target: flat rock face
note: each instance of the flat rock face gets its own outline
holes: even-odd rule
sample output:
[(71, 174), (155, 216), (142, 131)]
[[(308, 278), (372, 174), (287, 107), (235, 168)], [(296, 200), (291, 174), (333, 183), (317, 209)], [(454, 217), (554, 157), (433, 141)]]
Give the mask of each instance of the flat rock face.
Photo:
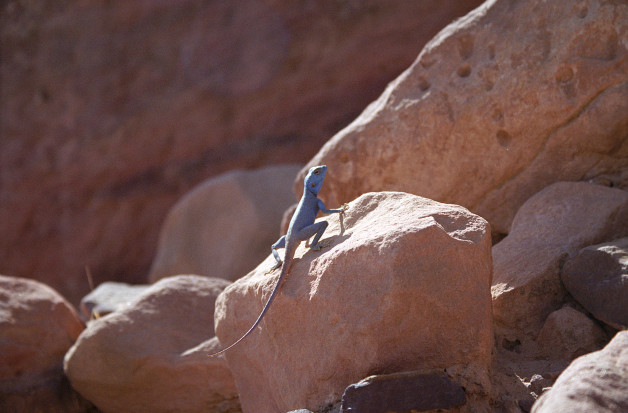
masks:
[(562, 261), (577, 254), (578, 250), (588, 245), (617, 238), (628, 234), (628, 192), (622, 190), (585, 183), (565, 182), (551, 185), (528, 200), (517, 212), (509, 235), (493, 247), (493, 262), (494, 268), (492, 292), (493, 300), (493, 311), (498, 335), (514, 334), (513, 339), (526, 335), (535, 338), (548, 315), (562, 306), (566, 293), (560, 281), (560, 267)]
[(217, 411), (224, 413), (239, 412), (239, 406), (234, 382), (224, 359), (210, 359), (206, 356), (220, 347), (214, 336), (212, 316), (216, 297), (229, 283), (223, 280), (191, 275), (183, 275), (160, 280), (124, 309), (93, 321), (65, 356), (65, 372), (74, 388), (104, 412), (194, 412)]
[[(330, 241), (330, 246), (318, 252), (300, 246), (286, 281), (259, 328), (225, 355), (236, 380), (244, 412), (272, 412), (303, 408), (315, 411), (326, 404), (338, 401), (347, 386), (376, 372), (389, 373), (412, 370), (458, 366), (456, 380), (470, 391), (485, 378), (492, 346), (492, 330), (490, 296), (491, 269), (490, 230), (486, 221), (459, 206), (443, 204), (405, 193), (368, 193), (352, 202), (343, 216), (334, 214), (324, 218), (330, 223), (322, 239)], [(271, 255), (259, 267), (227, 288), (216, 302), (216, 334), (223, 346), (232, 343), (253, 324), (274, 287), (280, 270), (264, 275), (274, 262)], [(488, 390), (479, 385), (478, 394)]]
[(284, 210), (296, 201), (291, 190), (291, 184), (300, 167), (296, 165), (284, 165), (264, 168), (253, 171), (234, 171), (206, 181), (187, 194), (171, 209), (162, 227), (158, 249), (148, 278), (153, 282), (163, 277), (178, 274), (191, 273), (233, 280), (245, 275), (267, 256), (271, 246), (279, 237), (279, 228)]
[(617, 329), (628, 329), (628, 238), (623, 238), (611, 242), (587, 247), (583, 249), (574, 257), (566, 262), (561, 273), (561, 279), (568, 292), (581, 304), (598, 319)]
[(0, 7), (0, 38), (3, 46), (0, 67), (0, 200), (0, 272), (45, 280), (76, 304), (88, 291), (83, 268), (89, 264), (97, 284), (104, 281), (144, 282), (155, 252), (160, 226), (168, 211), (185, 192), (209, 177), (236, 168), (253, 168), (287, 161), (305, 163), (330, 136), (349, 123), (387, 84), (410, 64), (425, 43), (444, 26), (482, 2), (477, 0), (313, 2), (241, 0), (237, 1), (114, 1), (86, 0), (79, 2), (49, 0), (33, 2), (5, 1)]
[(341, 413), (377, 413), (396, 412), (423, 411), (435, 409), (449, 409), (465, 404), (466, 400), (465, 393), (462, 387), (448, 378), (441, 370), (432, 372), (409, 372), (386, 375), (372, 376), (348, 387), (343, 395), (341, 409)]
[[(295, 181), (295, 193), (300, 193), (304, 174), (312, 165), (325, 164), (335, 173), (326, 180), (327, 202), (341, 204), (369, 191), (398, 190), (464, 206), (488, 220), (494, 232), (506, 234), (519, 207), (530, 197), (553, 182), (586, 180), (625, 169), (628, 164), (628, 141), (625, 133), (628, 122), (628, 51), (626, 40), (628, 28), (628, 7), (623, 1), (579, 0), (517, 1), (497, 0), (488, 2), (446, 28), (427, 44), (411, 67), (402, 74), (350, 125), (335, 135), (304, 168)], [(614, 181), (604, 177), (608, 184), (623, 185), (625, 180)]]
[(0, 411), (13, 412), (56, 411), (79, 412), (86, 408), (86, 404), (67, 384), (63, 376), (62, 364), (64, 355), (84, 329), (84, 325), (74, 308), (55, 291), (45, 285), (35, 281), (21, 278), (0, 275)]
[(554, 413), (559, 412), (582, 413), (618, 413), (628, 411), (628, 331), (623, 331), (616, 334), (612, 341), (602, 350), (588, 354), (577, 359), (560, 375), (551, 390), (543, 394), (533, 406), (532, 413)]

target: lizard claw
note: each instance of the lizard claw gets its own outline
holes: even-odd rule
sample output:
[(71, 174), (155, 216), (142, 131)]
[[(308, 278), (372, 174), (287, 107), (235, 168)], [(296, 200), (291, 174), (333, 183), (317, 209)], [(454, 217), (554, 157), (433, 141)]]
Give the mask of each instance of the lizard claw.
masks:
[(341, 212), (341, 213), (346, 211), (349, 207), (350, 206), (346, 203), (345, 203), (343, 204), (342, 204), (340, 208)]
[(329, 241), (323, 241), (325, 242), (320, 242), (310, 247), (311, 250), (317, 251), (321, 250), (321, 249), (329, 246)]
[(268, 270), (266, 271), (264, 275), (270, 274), (271, 273), (278, 268), (281, 267), (282, 263), (283, 262), (278, 262)]

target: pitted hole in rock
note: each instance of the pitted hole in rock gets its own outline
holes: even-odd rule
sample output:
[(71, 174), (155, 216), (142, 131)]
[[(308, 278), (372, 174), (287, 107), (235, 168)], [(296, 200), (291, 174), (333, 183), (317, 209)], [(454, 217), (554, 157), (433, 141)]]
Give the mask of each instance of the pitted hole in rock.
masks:
[(471, 74), (472, 70), (470, 65), (468, 64), (464, 64), (458, 68), (457, 73), (459, 77), (464, 78), (468, 77)]
[(498, 132), (497, 130), (496, 137), (498, 142), (502, 147), (507, 148), (511, 145), (512, 139), (511, 135), (506, 131), (502, 129), (501, 128)]

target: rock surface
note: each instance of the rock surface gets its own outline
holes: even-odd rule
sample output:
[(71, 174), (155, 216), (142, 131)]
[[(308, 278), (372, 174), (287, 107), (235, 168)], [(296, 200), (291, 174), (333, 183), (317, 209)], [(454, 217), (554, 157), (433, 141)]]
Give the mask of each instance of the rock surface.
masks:
[(534, 405), (532, 411), (534, 413), (588, 413), (592, 412), (601, 413), (619, 413), (628, 411), (628, 331), (623, 331), (616, 334), (612, 341), (602, 350), (588, 354), (577, 359), (560, 375), (551, 390), (544, 393)]
[(496, 233), (508, 234), (515, 213), (527, 199), (553, 182), (586, 180), (613, 174), (628, 167), (628, 49), (626, 41), (628, 30), (628, 7), (623, 1), (575, 0), (519, 1), (497, 0), (487, 2), (463, 18), (448, 26), (426, 45), (412, 66), (402, 74), (351, 124), (334, 136), (305, 167), (295, 181), (295, 193), (300, 193), (304, 174), (314, 164), (325, 164), (335, 173), (326, 180), (327, 202), (340, 205), (368, 191), (397, 190), (464, 206), (488, 220)]
[(45, 285), (35, 281), (21, 278), (0, 275), (0, 412), (28, 412), (47, 411), (82, 412), (87, 410), (89, 405), (69, 387), (63, 375), (62, 363), (64, 355), (84, 329), (84, 325), (74, 308), (55, 291)]
[(250, 168), (281, 162), (306, 162), (331, 135), (350, 122), (388, 83), (411, 63), (426, 41), (449, 22), (480, 4), (482, 0), (459, 0), (326, 2), (262, 1), (116, 1), (84, 0), (79, 3), (53, 0), (29, 2), (9, 0), (0, 4), (0, 40), (3, 46), (0, 67), (0, 272), (43, 279), (76, 304), (88, 291), (83, 268), (89, 264), (96, 281), (144, 282), (156, 247), (159, 227), (168, 210), (185, 192), (208, 177), (236, 168)]
[(123, 283), (111, 282), (106, 282), (101, 284), (81, 300), (80, 308), (83, 315), (88, 319), (100, 317), (125, 308), (130, 303), (150, 287), (147, 285), (131, 285)]
[(561, 273), (561, 279), (568, 292), (582, 305), (598, 319), (617, 329), (628, 329), (628, 238), (623, 238), (611, 242), (587, 247), (583, 249), (574, 257), (566, 262)]
[(153, 285), (126, 308), (92, 322), (65, 356), (65, 371), (73, 387), (104, 412), (194, 412), (217, 411), (223, 413), (239, 412), (239, 404), (233, 379), (224, 359), (211, 359), (206, 356), (220, 346), (214, 336), (212, 316), (216, 297), (229, 283), (223, 280), (191, 275), (183, 275), (163, 279)]
[(463, 405), (466, 401), (465, 393), (462, 387), (450, 379), (440, 370), (430, 372), (408, 372), (368, 377), (348, 387), (343, 394), (341, 409), (341, 413), (377, 413), (398, 412), (423, 411), (435, 409), (449, 409)]
[[(303, 244), (297, 249), (294, 262), (285, 283), (259, 328), (226, 356), (236, 382), (244, 411), (271, 412), (305, 408), (315, 411), (326, 404), (338, 401), (347, 386), (375, 372), (390, 373), (411, 370), (454, 367), (456, 381), (467, 388), (467, 395), (488, 391), (483, 386), (492, 346), (490, 291), (491, 273), (490, 230), (486, 221), (459, 206), (443, 204), (405, 193), (367, 193), (351, 203), (343, 216), (334, 214), (325, 218), (330, 224), (322, 239), (330, 241), (330, 247), (318, 252), (307, 250)], [(222, 344), (232, 343), (254, 322), (275, 284), (278, 270), (271, 275), (264, 275), (274, 261), (270, 255), (259, 267), (227, 288), (216, 302), (216, 334)]]
[(296, 165), (284, 165), (264, 168), (253, 171), (234, 171), (206, 181), (187, 194), (170, 211), (162, 227), (158, 249), (148, 278), (152, 282), (169, 275), (191, 273), (235, 280), (245, 275), (267, 256), (271, 246), (279, 237), (279, 228), (284, 210), (296, 200), (291, 191), (291, 184), (300, 167)]
[(536, 341), (539, 346), (541, 346), (543, 355), (555, 359), (564, 359), (570, 361), (580, 356), (600, 349), (607, 343), (608, 339), (604, 330), (584, 314), (568, 306), (562, 308), (553, 312), (549, 315), (542, 328)]
[(560, 281), (560, 266), (565, 259), (576, 254), (578, 250), (586, 246), (628, 234), (628, 192), (587, 183), (563, 182), (551, 185), (532, 197), (521, 207), (512, 223), (512, 229), (509, 235), (493, 247), (493, 311), (497, 334), (509, 336), (509, 340), (522, 339), (523, 334), (535, 338), (548, 315), (562, 306), (566, 293)]

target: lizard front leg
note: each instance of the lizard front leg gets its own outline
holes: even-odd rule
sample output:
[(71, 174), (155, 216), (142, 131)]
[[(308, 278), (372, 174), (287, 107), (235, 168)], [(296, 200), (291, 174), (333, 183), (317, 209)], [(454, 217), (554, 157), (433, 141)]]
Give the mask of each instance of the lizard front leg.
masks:
[(285, 239), (285, 235), (284, 235), (274, 244), (271, 247), (272, 254), (276, 261), (276, 264), (267, 271), (266, 274), (270, 273), (278, 268), (282, 265), (282, 261), (277, 251), (278, 248), (285, 248), (286, 243)]

